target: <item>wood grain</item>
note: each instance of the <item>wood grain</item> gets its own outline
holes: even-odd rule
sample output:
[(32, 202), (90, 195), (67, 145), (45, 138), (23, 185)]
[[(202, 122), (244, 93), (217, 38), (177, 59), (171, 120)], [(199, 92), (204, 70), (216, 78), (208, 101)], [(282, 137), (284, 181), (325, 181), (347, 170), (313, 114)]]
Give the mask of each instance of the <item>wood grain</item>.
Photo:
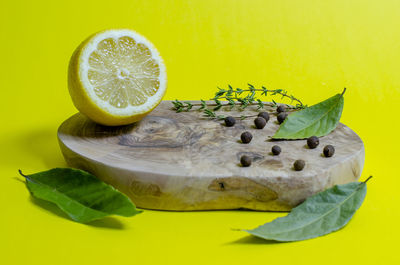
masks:
[[(267, 109), (271, 117), (264, 129), (256, 129), (253, 124), (253, 118), (238, 120), (234, 127), (227, 127), (220, 121), (203, 118), (201, 112), (196, 111), (177, 113), (171, 109), (172, 105), (170, 101), (163, 101), (156, 109), (141, 121), (131, 125), (119, 127), (107, 127), (96, 124), (81, 114), (76, 114), (64, 122), (58, 130), (58, 138), (63, 155), (70, 166), (86, 170), (128, 195), (138, 207), (153, 209), (185, 211), (196, 210), (235, 209), (241, 208), (266, 211), (286, 211), (304, 201), (307, 197), (334, 185), (355, 181), (360, 177), (364, 161), (364, 147), (360, 138), (347, 126), (340, 124), (331, 134), (320, 138), (320, 145), (315, 149), (309, 149), (306, 145), (306, 140), (274, 141), (269, 139), (279, 127), (273, 108)], [(328, 159), (322, 155), (322, 148), (330, 143), (336, 147), (335, 155)], [(253, 134), (253, 140), (248, 144), (240, 143), (240, 134), (247, 130)], [(239, 161), (243, 154), (251, 156), (254, 160), (250, 167), (241, 167)], [(293, 168), (293, 162), (298, 159), (306, 160), (305, 170), (297, 172)], [(253, 115), (257, 112), (251, 107), (243, 111), (230, 111), (229, 115)], [(274, 156), (270, 153), (271, 147), (276, 144), (283, 148), (280, 156)], [(229, 114), (222, 109), (221, 114)]]

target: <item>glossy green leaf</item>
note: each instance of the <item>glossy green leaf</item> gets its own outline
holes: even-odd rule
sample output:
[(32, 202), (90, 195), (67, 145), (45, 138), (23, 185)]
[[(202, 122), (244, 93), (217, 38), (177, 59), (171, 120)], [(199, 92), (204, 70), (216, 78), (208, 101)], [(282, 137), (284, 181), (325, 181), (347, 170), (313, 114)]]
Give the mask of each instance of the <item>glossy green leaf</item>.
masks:
[(337, 185), (333, 187), (308, 198), (305, 202), (294, 208), (287, 216), (276, 219), (259, 227), (252, 230), (244, 230), (257, 237), (268, 240), (281, 241), (298, 241), (318, 237), (330, 233), (339, 229), (346, 225), (352, 217), (356, 211), (361, 206), (366, 194), (366, 182), (354, 182), (342, 185)]
[(344, 104), (344, 97), (343, 99), (344, 90), (342, 94), (338, 94), (328, 99), (317, 104), (299, 111), (290, 114), (280, 127), (273, 137), (275, 139), (303, 139), (314, 135), (320, 137), (328, 134), (335, 129), (339, 122), (342, 112)]
[(110, 215), (133, 216), (141, 212), (137, 210), (135, 206), (128, 197), (109, 185), (108, 185), (89, 173), (81, 170), (66, 168), (56, 168), (50, 170), (30, 175), (23, 175), (20, 170), (20, 174), (26, 178), (26, 185), (32, 195), (38, 198), (55, 203), (58, 207), (71, 217), (75, 221), (85, 223)]

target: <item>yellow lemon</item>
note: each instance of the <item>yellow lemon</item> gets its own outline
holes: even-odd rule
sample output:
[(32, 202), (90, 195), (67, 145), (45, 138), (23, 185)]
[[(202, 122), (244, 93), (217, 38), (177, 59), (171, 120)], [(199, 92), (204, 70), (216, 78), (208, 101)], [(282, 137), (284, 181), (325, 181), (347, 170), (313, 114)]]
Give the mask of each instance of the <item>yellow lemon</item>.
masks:
[(125, 125), (140, 120), (158, 105), (166, 91), (167, 80), (165, 66), (161, 57), (155, 47), (145, 38), (134, 31), (126, 29), (114, 29), (99, 32), (91, 36), (81, 43), (71, 57), (68, 74), (68, 88), (74, 104), (79, 111), (97, 123), (110, 126)]

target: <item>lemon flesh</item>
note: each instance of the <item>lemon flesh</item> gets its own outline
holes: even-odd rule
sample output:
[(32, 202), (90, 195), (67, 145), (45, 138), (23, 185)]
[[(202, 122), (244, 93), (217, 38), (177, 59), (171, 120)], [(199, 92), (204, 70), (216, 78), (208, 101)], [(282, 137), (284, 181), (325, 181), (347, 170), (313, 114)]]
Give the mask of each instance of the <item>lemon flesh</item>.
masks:
[(105, 125), (125, 125), (140, 120), (159, 104), (166, 90), (166, 71), (163, 61), (155, 47), (146, 38), (131, 30), (107, 30), (95, 34), (86, 39), (75, 51), (70, 60), (68, 82), (69, 91), (74, 104), (79, 111), (98, 123)]

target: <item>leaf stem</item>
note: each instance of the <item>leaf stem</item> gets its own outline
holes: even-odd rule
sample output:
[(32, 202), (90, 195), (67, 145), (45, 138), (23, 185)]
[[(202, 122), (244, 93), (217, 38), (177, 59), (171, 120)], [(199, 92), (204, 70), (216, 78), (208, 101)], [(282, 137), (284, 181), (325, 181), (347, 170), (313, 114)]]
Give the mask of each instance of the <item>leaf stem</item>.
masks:
[(369, 176), (364, 182), (363, 180), (363, 183), (367, 183), (373, 176)]
[(28, 179), (30, 178), (28, 176), (23, 174), (21, 170), (22, 169), (18, 169), (19, 174), (25, 178)]
[(343, 93), (342, 91), (341, 96), (343, 96), (346, 91), (346, 88), (344, 88)]
[(37, 183), (34, 181), (28, 176), (22, 173), (21, 169), (18, 170), (18, 171), (20, 175), (24, 177), (27, 181), (29, 181), (33, 183)]
[[(200, 103), (191, 103), (194, 107), (198, 106), (202, 106), (202, 104)], [(273, 107), (276, 106), (272, 103), (264, 103), (264, 105), (265, 105)], [(216, 106), (219, 104), (213, 103), (207, 103), (207, 106)], [(232, 105), (228, 103), (226, 104), (222, 104), (222, 103), (220, 104), (224, 107), (226, 106), (230, 106)], [(259, 103), (254, 102), (250, 104), (248, 105), (259, 105)], [(235, 102), (235, 105), (241, 105), (243, 104), (239, 102)]]

